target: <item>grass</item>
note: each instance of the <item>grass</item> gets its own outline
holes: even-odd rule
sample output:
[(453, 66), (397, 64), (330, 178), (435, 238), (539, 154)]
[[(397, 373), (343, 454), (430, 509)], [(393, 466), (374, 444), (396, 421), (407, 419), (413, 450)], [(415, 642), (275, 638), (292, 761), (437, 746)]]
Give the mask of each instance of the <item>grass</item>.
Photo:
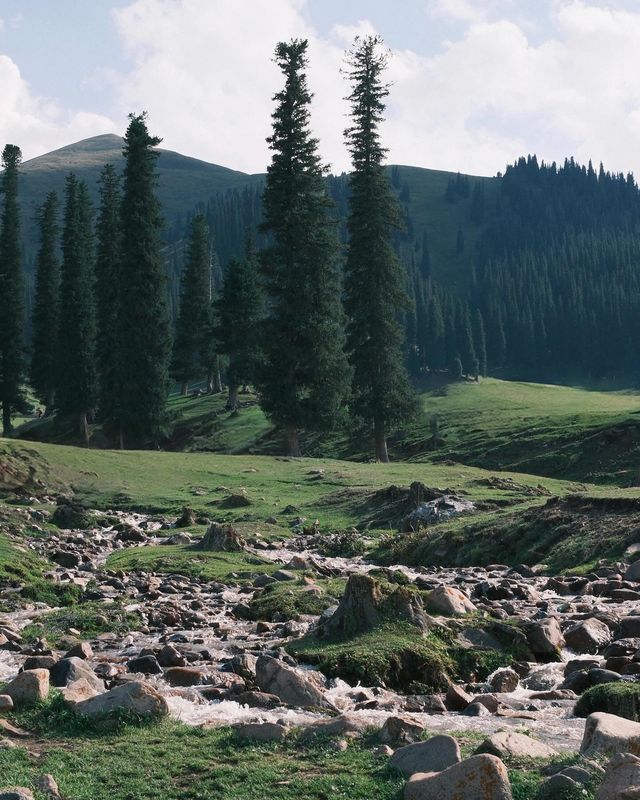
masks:
[(279, 565), (242, 552), (212, 552), (198, 550), (189, 545), (162, 545), (122, 550), (111, 554), (107, 561), (107, 568), (112, 570), (135, 571), (150, 571), (160, 573), (178, 573), (206, 581), (218, 581), (226, 584), (233, 583), (245, 584), (253, 581), (256, 576), (262, 574), (270, 574), (278, 569)]
[(69, 628), (77, 629), (82, 639), (93, 639), (103, 633), (111, 632), (119, 634), (124, 634), (139, 627), (141, 622), (140, 616), (136, 613), (125, 611), (119, 602), (109, 603), (87, 602), (38, 616), (38, 622), (27, 625), (22, 631), (23, 638), (27, 641), (43, 637), (51, 647), (57, 647), (63, 638), (68, 636)]
[(42, 757), (32, 759), (24, 748), (0, 750), (0, 772), (3, 784), (28, 786), (45, 771), (54, 774), (63, 796), (79, 800), (133, 800), (258, 800), (267, 797), (277, 800), (325, 800), (329, 797), (347, 800), (399, 800), (404, 780), (357, 741), (344, 752), (337, 752), (325, 742), (298, 743), (294, 736), (282, 743), (264, 745), (242, 742), (231, 729), (195, 729), (170, 721), (151, 724), (133, 724), (124, 721), (105, 731), (105, 725), (77, 721), (56, 698), (30, 712), (14, 716), (12, 721), (38, 731)]
[(301, 615), (319, 615), (326, 609), (338, 603), (344, 590), (345, 580), (341, 579), (323, 580), (314, 581), (314, 585), (321, 591), (309, 591), (309, 586), (302, 578), (297, 581), (289, 581), (273, 583), (265, 587), (263, 591), (255, 596), (249, 604), (255, 620), (278, 621), (297, 619)]

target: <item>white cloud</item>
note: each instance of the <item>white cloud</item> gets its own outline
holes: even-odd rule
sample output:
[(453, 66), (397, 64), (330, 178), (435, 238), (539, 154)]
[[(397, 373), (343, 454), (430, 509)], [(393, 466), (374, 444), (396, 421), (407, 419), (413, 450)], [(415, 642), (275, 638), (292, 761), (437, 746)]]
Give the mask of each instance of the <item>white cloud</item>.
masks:
[(63, 109), (52, 101), (35, 96), (21, 75), (17, 65), (8, 56), (0, 54), (0, 86), (2, 86), (2, 101), (0, 105), (0, 147), (8, 142), (20, 145), (25, 159), (87, 137), (115, 130), (114, 123), (106, 116), (86, 112)]
[(485, 19), (485, 10), (477, 1), (474, 3), (469, 0), (431, 0), (429, 8), (432, 15), (436, 18), (441, 18), (464, 22), (477, 22)]

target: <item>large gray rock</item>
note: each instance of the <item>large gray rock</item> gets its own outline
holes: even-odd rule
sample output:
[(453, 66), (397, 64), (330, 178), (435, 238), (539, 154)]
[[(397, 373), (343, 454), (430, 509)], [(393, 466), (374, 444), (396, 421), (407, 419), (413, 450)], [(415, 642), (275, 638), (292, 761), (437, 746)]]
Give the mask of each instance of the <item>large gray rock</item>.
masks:
[(503, 758), (550, 758), (557, 755), (557, 751), (540, 741), (514, 731), (500, 731), (488, 737), (476, 750), (476, 754), (487, 753)]
[(611, 759), (606, 768), (605, 776), (596, 796), (596, 800), (628, 800), (640, 798), (640, 758), (630, 753), (617, 753)]
[(498, 757), (487, 754), (474, 756), (450, 767), (442, 772), (416, 773), (409, 780), (405, 788), (404, 800), (512, 800), (511, 788), (506, 767)]
[(283, 725), (277, 723), (267, 722), (247, 723), (238, 725), (236, 729), (238, 736), (243, 739), (264, 742), (280, 741), (285, 738), (287, 730)]
[(27, 705), (31, 705), (44, 700), (48, 697), (49, 691), (49, 671), (44, 669), (23, 671), (2, 689), (3, 694), (10, 697), (15, 707), (19, 707)]
[(625, 580), (633, 582), (640, 582), (640, 560), (637, 560), (630, 565), (627, 569), (625, 573)]
[(409, 715), (389, 716), (380, 731), (379, 738), (381, 742), (395, 745), (402, 744), (413, 743), (420, 739), (424, 732), (425, 728), (420, 721)]
[(320, 689), (315, 684), (292, 668), (272, 657), (263, 655), (259, 657), (256, 663), (256, 682), (261, 691), (277, 695), (285, 705), (299, 707), (335, 708), (325, 698)]
[(407, 777), (417, 773), (439, 772), (461, 761), (459, 744), (453, 737), (446, 735), (437, 735), (425, 741), (413, 743), (397, 749), (391, 758), (389, 763)]
[(597, 653), (599, 649), (607, 644), (611, 641), (611, 633), (609, 627), (603, 622), (597, 619), (593, 618), (578, 623), (565, 631), (564, 635), (567, 646), (576, 652), (588, 654)]
[(86, 716), (94, 716), (117, 711), (129, 711), (142, 716), (164, 716), (168, 714), (168, 707), (165, 699), (151, 686), (141, 681), (134, 681), (120, 685), (109, 691), (92, 698), (76, 704), (75, 709), (77, 713)]
[(519, 674), (510, 668), (500, 668), (490, 677), (489, 682), (492, 690), (501, 693), (509, 693), (515, 691), (519, 683)]
[(640, 724), (615, 715), (602, 712), (596, 712), (588, 716), (585, 723), (585, 729), (580, 749), (583, 755), (590, 756), (599, 754), (610, 755), (621, 752), (640, 755)]
[(561, 648), (566, 644), (558, 621), (555, 617), (549, 617), (539, 622), (531, 623), (528, 627), (526, 632), (530, 648), (535, 655), (544, 656), (558, 656)]
[(50, 676), (52, 685), (58, 687), (65, 687), (79, 680), (84, 680), (98, 692), (104, 692), (105, 688), (104, 682), (98, 677), (90, 666), (83, 659), (76, 657), (71, 657), (62, 659), (54, 664), (50, 671)]
[(476, 611), (476, 607), (466, 595), (461, 590), (454, 587), (444, 586), (438, 586), (433, 589), (429, 595), (427, 603), (430, 610), (449, 616), (461, 616)]

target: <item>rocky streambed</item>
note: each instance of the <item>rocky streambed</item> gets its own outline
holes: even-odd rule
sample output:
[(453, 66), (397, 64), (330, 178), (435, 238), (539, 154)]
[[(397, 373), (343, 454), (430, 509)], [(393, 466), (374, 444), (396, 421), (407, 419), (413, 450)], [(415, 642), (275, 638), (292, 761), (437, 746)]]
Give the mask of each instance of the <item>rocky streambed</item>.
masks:
[[(628, 734), (638, 738), (638, 745), (602, 744), (585, 748), (585, 720), (574, 715), (577, 698), (592, 686), (635, 683), (640, 671), (640, 576), (624, 565), (604, 566), (586, 577), (544, 577), (528, 567), (446, 568), (393, 566), (383, 570), (360, 557), (324, 556), (314, 548), (314, 537), (269, 542), (243, 539), (215, 524), (209, 533), (214, 547), (239, 549), (256, 563), (250, 579), (210, 581), (181, 574), (107, 570), (107, 559), (113, 552), (130, 548), (161, 548), (167, 544), (193, 546), (190, 535), (172, 527), (176, 522), (153, 516), (118, 512), (95, 515), (90, 528), (61, 529), (57, 535), (29, 540), (29, 546), (57, 564), (49, 578), (82, 588), (82, 601), (107, 612), (114, 607), (137, 621), (128, 630), (83, 637), (82, 631), (66, 630), (52, 648), (37, 626), (52, 609), (35, 603), (0, 615), (0, 681), (15, 687), (3, 709), (46, 695), (50, 685), (58, 687), (78, 713), (93, 714), (116, 708), (167, 713), (189, 725), (208, 726), (238, 725), (241, 734), (261, 740), (282, 739), (292, 727), (347, 738), (372, 726), (381, 729), (380, 741), (395, 749), (419, 741), (425, 733), (477, 732), (487, 738), (481, 750), (494, 756), (544, 756), (590, 749), (594, 752), (640, 751), (640, 725)], [(347, 615), (369, 617), (391, 601), (400, 621), (423, 626), (421, 636), (438, 631), (456, 654), (491, 654), (494, 668), (489, 675), (456, 681), (446, 674), (438, 677), (449, 684), (425, 688), (422, 674), (405, 675), (403, 690), (387, 685), (360, 685), (337, 676), (330, 678), (288, 652), (287, 646), (307, 636), (344, 626)], [(277, 615), (270, 621), (252, 619), (251, 602), (275, 582), (320, 595), (320, 581), (324, 579), (347, 579), (344, 599), (319, 615)], [(507, 640), (525, 657), (514, 658)], [(384, 581), (386, 595), (377, 589), (377, 580)], [(41, 510), (26, 511), (37, 522)], [(265, 561), (278, 569), (265, 570)]]

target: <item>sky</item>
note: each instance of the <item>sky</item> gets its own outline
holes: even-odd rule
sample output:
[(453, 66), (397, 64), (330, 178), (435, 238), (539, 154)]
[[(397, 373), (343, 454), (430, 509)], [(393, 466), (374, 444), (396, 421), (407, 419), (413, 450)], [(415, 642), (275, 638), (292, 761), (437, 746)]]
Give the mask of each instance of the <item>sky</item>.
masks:
[(270, 158), (267, 143), (274, 94), (282, 80), (271, 58), (276, 42), (300, 36), (309, 40), (309, 84), (313, 93), (312, 122), (323, 159), (336, 173), (349, 168), (342, 134), (347, 122), (347, 84), (340, 67), (356, 34), (379, 33), (391, 51), (387, 77), (392, 84), (382, 134), (390, 162), (491, 176), (521, 155), (532, 153), (549, 162), (571, 156), (617, 171), (640, 173), (640, 0), (79, 0), (0, 0), (0, 142), (18, 143), (27, 159), (90, 136), (124, 132), (128, 113), (148, 110), (151, 134), (163, 137), (163, 146), (214, 163), (249, 172), (263, 172)]

